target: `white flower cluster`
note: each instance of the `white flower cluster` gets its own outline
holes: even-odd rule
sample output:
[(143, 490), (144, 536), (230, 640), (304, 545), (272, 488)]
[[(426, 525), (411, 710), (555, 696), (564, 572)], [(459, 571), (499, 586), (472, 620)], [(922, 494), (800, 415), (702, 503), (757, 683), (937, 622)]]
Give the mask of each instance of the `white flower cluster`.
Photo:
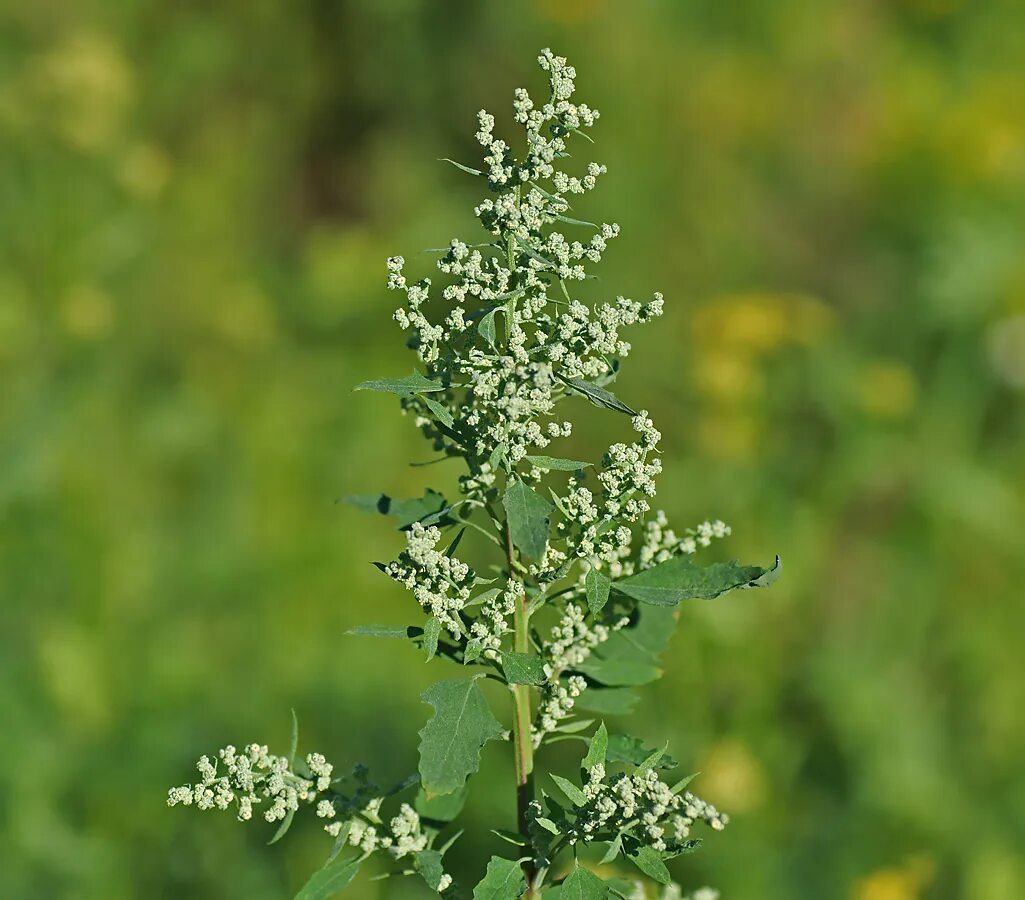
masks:
[(532, 739), (535, 747), (539, 746), (544, 737), (555, 730), (561, 722), (571, 714), (576, 699), (587, 687), (587, 681), (579, 675), (570, 676), (564, 685), (560, 679), (561, 672), (582, 665), (596, 647), (607, 641), (610, 635), (628, 624), (629, 619), (624, 617), (612, 624), (588, 623), (584, 607), (576, 603), (568, 602), (558, 622), (552, 627), (550, 639), (542, 643), (541, 654), (546, 661), (545, 670), (549, 679), (541, 688), (541, 696), (535, 723), (532, 727)]
[(534, 748), (538, 748), (545, 735), (554, 731), (562, 720), (570, 715), (577, 699), (587, 687), (586, 680), (580, 676), (569, 676), (564, 686), (560, 681), (549, 681), (543, 686), (536, 724), (532, 725), (531, 736)]
[(604, 764), (591, 767), (582, 792), (589, 802), (579, 810), (577, 819), (574, 823), (570, 843), (592, 841), (600, 834), (618, 831), (636, 819), (642, 827), (645, 841), (658, 851), (667, 851), (687, 840), (691, 826), (697, 820), (702, 820), (715, 830), (722, 830), (728, 822), (728, 817), (691, 793), (677, 794), (662, 780), (653, 768), (607, 778)]
[[(676, 882), (672, 882), (663, 888), (657, 900), (719, 900), (720, 894), (717, 890), (707, 887), (703, 887), (685, 895), (681, 887)], [(630, 896), (629, 900), (648, 900), (649, 895), (643, 882), (638, 881), (634, 884), (634, 889)]]
[(437, 618), (454, 639), (459, 639), (464, 630), (459, 614), (469, 597), (472, 575), (468, 565), (436, 549), (441, 539), (441, 531), (436, 527), (414, 523), (407, 533), (407, 547), (396, 560), (384, 567), (386, 574), (405, 585), (428, 613)]
[[(587, 240), (575, 240), (553, 227), (561, 220), (570, 224), (588, 226), (564, 216), (571, 206), (566, 197), (593, 189), (606, 167), (593, 161), (579, 178), (556, 167), (567, 155), (567, 135), (592, 126), (598, 118), (598, 111), (572, 101), (574, 69), (547, 49), (538, 60), (550, 78), (550, 101), (537, 105), (523, 89), (515, 91), (514, 116), (526, 131), (527, 151), (523, 160), (514, 159), (507, 142), (495, 136), (495, 118), (483, 109), (478, 115), (477, 141), (484, 147), (484, 173), (492, 193), (474, 211), (495, 241), (476, 248), (454, 239), (437, 265), (450, 281), (440, 293), (451, 309), (432, 318), (425, 313), (432, 285), (428, 277), (411, 283), (404, 275), (402, 257), (388, 259), (388, 287), (406, 293), (406, 303), (393, 315), (403, 329), (413, 331), (413, 343), (430, 376), (467, 388), (460, 394), (449, 390), (442, 396), (404, 398), (404, 407), (414, 409), (419, 424), (443, 452), (476, 457), (474, 471), (499, 447), (512, 463), (570, 433), (569, 422), (553, 421), (555, 403), (567, 394), (564, 384), (555, 377), (601, 379), (613, 373), (613, 360), (627, 356), (631, 345), (620, 336), (622, 328), (662, 315), (662, 296), (644, 304), (621, 297), (593, 309), (569, 297), (565, 282), (579, 282), (586, 277), (585, 265), (599, 262), (610, 241), (620, 234), (616, 223), (601, 223)], [(434, 428), (440, 403), (447, 429)], [(566, 299), (548, 296), (560, 290)]]
[(314, 801), (319, 794), (330, 789), (333, 767), (319, 754), (311, 754), (305, 758), (312, 779), (297, 775), (290, 766), (288, 757), (270, 755), (266, 746), (252, 743), (240, 752), (232, 744), (219, 751), (218, 759), (212, 763), (208, 756), (202, 756), (196, 765), (202, 780), (195, 784), (171, 788), (168, 793), (167, 805), (194, 805), (203, 811), (214, 808), (225, 810), (237, 802), (237, 818), (243, 822), (252, 818), (254, 806), (266, 803), (264, 818), (269, 822), (281, 820), (299, 808), (300, 803)]
[(708, 547), (714, 539), (725, 538), (731, 534), (731, 528), (720, 520), (702, 522), (694, 528), (688, 529), (683, 537), (678, 536), (668, 525), (668, 520), (663, 510), (658, 510), (653, 518), (645, 523), (644, 532), (644, 541), (638, 552), (639, 568), (644, 569), (665, 561), (676, 555), (695, 553), (699, 547)]
[(502, 637), (510, 632), (509, 619), (514, 615), (516, 604), (524, 594), (524, 585), (520, 582), (510, 579), (505, 590), (497, 589), (487, 592), (478, 617), (471, 626), (470, 631), (471, 638), (479, 640), (482, 650), (482, 655), (489, 659), (496, 660), (500, 657)]

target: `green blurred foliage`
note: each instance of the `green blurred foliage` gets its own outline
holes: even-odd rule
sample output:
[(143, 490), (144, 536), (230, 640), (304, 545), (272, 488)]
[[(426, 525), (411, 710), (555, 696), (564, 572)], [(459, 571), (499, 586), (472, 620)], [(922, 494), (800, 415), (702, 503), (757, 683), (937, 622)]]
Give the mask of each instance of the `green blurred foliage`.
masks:
[[(562, 0), (506, 4), (404, 0), (237, 0), (214, 4), (149, 0), (3, 1), (0, 10), (0, 891), (5, 898), (288, 897), (327, 849), (312, 822), (269, 851), (267, 828), (163, 806), (166, 786), (188, 779), (194, 758), (229, 741), (287, 741), (290, 706), (299, 712), (303, 744), (342, 764), (366, 759), (388, 780), (412, 770), (428, 670), (410, 649), (344, 636), (357, 622), (409, 620), (410, 598), (367, 565), (395, 553), (400, 538), (385, 523), (334, 502), (352, 491), (410, 495), (453, 471), (407, 467), (429, 453), (388, 400), (349, 393), (356, 380), (409, 369), (383, 286), (383, 257), (398, 252), (430, 268), (422, 249), (472, 235), (477, 184), (436, 158), (474, 159), (474, 112), (485, 104), (504, 120), (514, 85), (540, 82), (532, 58), (548, 44), (577, 64), (583, 96), (603, 111), (594, 152), (610, 172), (586, 211), (623, 224), (594, 294), (666, 292), (668, 316), (640, 333), (617, 393), (653, 411), (668, 452), (660, 500), (680, 525), (719, 515), (735, 526), (730, 553), (764, 563), (780, 552), (787, 572), (774, 589), (686, 606), (667, 672), (628, 726), (654, 744), (667, 738), (708, 799), (735, 815), (729, 830), (674, 866), (685, 885), (717, 884), (728, 898), (797, 898), (1018, 900), (1025, 895), (1025, 662), (1025, 409), (1025, 14), (1017, 0), (855, 0), (846, 3)], [(503, 845), (485, 829), (511, 819), (510, 762), (492, 749), (476, 786), (456, 874), (472, 878)], [(413, 881), (360, 879), (360, 898), (425, 897)], [(584, 454), (616, 424), (594, 414), (565, 455)]]

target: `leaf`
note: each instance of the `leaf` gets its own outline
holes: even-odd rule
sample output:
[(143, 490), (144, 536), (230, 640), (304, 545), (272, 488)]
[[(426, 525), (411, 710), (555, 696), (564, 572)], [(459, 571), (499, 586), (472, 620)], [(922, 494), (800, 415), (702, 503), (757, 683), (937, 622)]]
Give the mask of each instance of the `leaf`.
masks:
[(351, 635), (376, 637), (392, 639), (411, 639), (421, 636), (424, 632), (421, 628), (414, 626), (406, 626), (372, 624), (357, 626), (346, 632)]
[(656, 850), (646, 845), (641, 845), (629, 855), (633, 862), (642, 872), (661, 884), (668, 884), (671, 878), (662, 858)]
[[(643, 740), (630, 735), (614, 734), (609, 737), (608, 744), (607, 757), (610, 762), (622, 762), (641, 765), (652, 756), (653, 751), (644, 747)], [(660, 757), (659, 768), (668, 769), (675, 768), (678, 764), (674, 758), (663, 751), (663, 755)]]
[(493, 856), (489, 862), (485, 876), (475, 887), (473, 893), (473, 900), (517, 900), (526, 889), (526, 879), (518, 862)]
[(455, 424), (450, 409), (439, 402), (429, 397), (424, 397), (423, 402), (439, 421), (450, 428)]
[(424, 819), (440, 823), (450, 822), (458, 816), (464, 805), (468, 795), (468, 789), (465, 785), (463, 788), (448, 794), (440, 795), (429, 798), (422, 788), (418, 790), (414, 803), (414, 807), (417, 813)]
[(437, 850), (430, 849), (417, 851), (414, 856), (414, 866), (416, 870), (431, 889), (436, 891), (445, 873), (442, 861), (442, 854)]
[(428, 662), (435, 656), (438, 646), (438, 640), (441, 630), (441, 622), (436, 616), (432, 616), (425, 622), (424, 635), (424, 648), (426, 651), (426, 657)]
[(587, 221), (573, 218), (562, 215), (556, 215), (557, 220), (569, 224), (597, 228), (598, 226), (594, 223)]
[(294, 707), (291, 711), (292, 724), (289, 751), (288, 755), (289, 767), (293, 768), (298, 746), (298, 719)]
[(592, 383), (576, 378), (568, 378), (554, 373), (557, 378), (576, 392), (581, 394), (597, 406), (633, 416), (637, 415), (636, 411), (620, 401), (614, 394)]
[(558, 896), (562, 900), (605, 900), (609, 895), (609, 889), (604, 882), (588, 869), (578, 866), (565, 880), (561, 886), (561, 891)]
[(694, 773), (681, 779), (671, 787), (671, 792), (674, 794), (678, 794), (686, 788), (691, 783), (698, 773)]
[(544, 554), (548, 539), (551, 515), (554, 510), (554, 506), (521, 481), (510, 481), (506, 489), (503, 500), (510, 535), (513, 543), (520, 552), (530, 559), (538, 559)]
[(483, 645), (480, 639), (474, 638), (468, 641), (464, 650), (463, 661), (464, 665), (474, 661), (480, 657), (483, 650)]
[(589, 687), (575, 702), (575, 709), (610, 715), (625, 715), (631, 712), (639, 700), (639, 696), (629, 688), (613, 688)]
[(375, 495), (352, 495), (344, 498), (345, 502), (369, 512), (376, 512), (397, 517), (398, 527), (402, 531), (416, 522), (426, 522), (435, 517), (442, 521), (450, 506), (444, 497), (433, 490), (427, 489), (422, 497), (405, 500), (395, 499), (383, 493)]
[(719, 563), (703, 566), (696, 564), (687, 556), (677, 556), (651, 568), (613, 583), (613, 588), (620, 593), (637, 600), (654, 605), (672, 606), (686, 599), (713, 599), (735, 588), (763, 586), (773, 581), (780, 564), (778, 560), (773, 568), (767, 569), (756, 566), (741, 566), (735, 562)]
[(502, 653), (502, 667), (508, 684), (516, 684), (540, 685), (546, 681), (547, 677), (544, 671), (544, 661), (538, 656), (534, 654), (507, 651)]
[(639, 773), (650, 770), (657, 766), (668, 749), (668, 741), (663, 747), (654, 751), (640, 763), (636, 771)]
[(581, 766), (584, 771), (588, 771), (596, 765), (604, 765), (609, 741), (608, 732), (603, 721), (591, 737), (588, 752), (582, 761)]
[(593, 466), (589, 462), (538, 455), (527, 455), (525, 458), (528, 463), (538, 468), (554, 471), (575, 471)]
[(474, 169), (457, 162), (449, 158), (439, 158), (439, 161), (447, 162), (467, 173), (472, 175), (479, 176), (483, 174), (480, 170)]
[[(659, 656), (666, 648), (675, 628), (678, 610), (667, 607), (645, 606), (639, 609), (636, 620), (626, 627), (612, 633), (607, 641), (600, 645), (577, 670), (609, 687), (632, 686), (646, 684), (660, 677)], [(578, 705), (585, 701), (592, 692), (588, 689), (577, 701)]]
[(575, 785), (567, 779), (553, 773), (549, 773), (552, 779), (565, 795), (575, 806), (580, 807), (586, 805), (587, 799), (583, 792)]
[(297, 894), (294, 900), (326, 900), (348, 885), (357, 873), (360, 863), (359, 859), (336, 859), (315, 872)]
[(606, 852), (600, 861), (600, 865), (605, 865), (615, 860), (623, 849), (623, 838), (622, 833), (618, 833), (612, 842), (610, 842)]
[(268, 845), (272, 845), (279, 841), (286, 834), (290, 828), (294, 818), (295, 810), (291, 809), (287, 813), (272, 837), (268, 842)]
[(401, 396), (411, 396), (415, 394), (440, 391), (444, 390), (444, 386), (438, 382), (427, 378), (415, 370), (411, 375), (401, 378), (379, 379), (362, 382), (355, 386), (354, 391), (368, 390), (373, 391), (391, 393)]
[(424, 790), (428, 797), (450, 793), (463, 787), (468, 775), (479, 770), (481, 748), (487, 741), (501, 739), (505, 731), (492, 713), (477, 682), (483, 675), (477, 675), (472, 678), (441, 681), (433, 685), (423, 693), (422, 700), (435, 708), (435, 714), (420, 732), (420, 762), (419, 769)]
[(480, 320), (477, 327), (478, 333), (494, 348), (496, 339), (496, 329), (495, 318), (499, 308), (495, 308), (486, 313)]
[(585, 587), (589, 610), (593, 615), (597, 615), (604, 607), (608, 600), (612, 582), (608, 577), (592, 566), (588, 571), (585, 580)]

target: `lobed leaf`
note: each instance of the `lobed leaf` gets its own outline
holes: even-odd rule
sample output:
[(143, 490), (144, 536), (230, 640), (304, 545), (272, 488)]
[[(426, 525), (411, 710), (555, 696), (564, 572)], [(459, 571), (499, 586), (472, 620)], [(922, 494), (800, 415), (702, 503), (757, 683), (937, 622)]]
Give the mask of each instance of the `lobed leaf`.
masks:
[(505, 731), (492, 713), (478, 684), (481, 674), (468, 679), (445, 680), (434, 684), (423, 693), (422, 700), (434, 708), (436, 712), (421, 731), (419, 770), (424, 791), (428, 797), (450, 793), (462, 789), (468, 776), (479, 769), (481, 748), (487, 741), (501, 739)]
[(403, 500), (393, 498), (383, 493), (375, 495), (351, 495), (344, 498), (345, 502), (365, 511), (379, 513), (396, 517), (399, 529), (404, 530), (416, 522), (428, 523), (432, 521), (443, 521), (450, 507), (444, 496), (428, 488), (422, 497)]
[(542, 497), (521, 481), (515, 480), (509, 482), (503, 497), (503, 504), (506, 514), (507, 525), (513, 545), (525, 556), (531, 559), (538, 559), (544, 554), (548, 540), (551, 515), (555, 508), (548, 500)]
[(475, 886), (473, 893), (473, 900), (518, 900), (527, 887), (526, 879), (518, 862), (493, 856), (489, 862), (484, 878)]
[(641, 845), (630, 853), (630, 858), (642, 872), (661, 884), (668, 884), (671, 879), (670, 874), (660, 854), (649, 845)]
[(639, 601), (654, 605), (673, 606), (686, 599), (713, 599), (731, 590), (742, 587), (758, 587), (773, 583), (781, 566), (778, 558), (771, 569), (754, 566), (742, 566), (735, 562), (719, 563), (704, 566), (694, 563), (688, 556), (677, 556), (651, 568), (613, 583), (612, 587), (618, 592)]

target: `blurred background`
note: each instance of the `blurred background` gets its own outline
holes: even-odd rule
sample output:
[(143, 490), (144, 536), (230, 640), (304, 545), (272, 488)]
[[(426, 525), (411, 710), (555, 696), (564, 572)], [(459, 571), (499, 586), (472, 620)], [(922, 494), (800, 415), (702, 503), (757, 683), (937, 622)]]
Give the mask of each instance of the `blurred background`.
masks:
[[(652, 410), (668, 451), (659, 499), (679, 527), (720, 516), (735, 528), (724, 554), (766, 564), (779, 552), (787, 569), (775, 588), (687, 606), (667, 659), (667, 676), (620, 727), (671, 747), (707, 798), (734, 815), (730, 829), (673, 866), (684, 886), (718, 885), (727, 899), (1018, 900), (1025, 896), (1025, 536), (1025, 12), (1017, 0), (854, 0), (850, 3), (560, 0), (500, 4), (406, 0), (228, 0), (220, 2), (1, 0), (0, 35), (0, 893), (6, 898), (279, 898), (289, 896), (326, 853), (328, 839), (308, 820), (268, 850), (269, 827), (164, 806), (166, 787), (192, 778), (194, 759), (231, 741), (287, 745), (290, 706), (298, 711), (305, 750), (320, 749), (341, 766), (365, 759), (388, 781), (415, 769), (420, 689), (443, 674), (409, 647), (345, 636), (355, 623), (412, 621), (410, 598), (367, 563), (395, 555), (402, 539), (386, 522), (335, 502), (349, 492), (411, 496), (455, 471), (406, 465), (431, 454), (387, 397), (350, 394), (354, 382), (410, 368), (384, 286), (384, 257), (402, 252), (412, 272), (431, 270), (430, 248), (481, 234), (471, 216), (480, 185), (437, 158), (475, 162), (475, 111), (486, 105), (507, 129), (514, 86), (542, 87), (534, 56), (549, 44), (578, 67), (579, 97), (603, 111), (592, 153), (610, 172), (579, 212), (622, 224), (592, 296), (667, 294), (662, 323), (638, 330), (617, 393)], [(507, 755), (493, 748), (475, 785), (457, 874), (471, 879), (503, 844), (485, 828), (512, 815)], [(353, 894), (371, 900), (429, 896), (413, 879), (362, 879)], [(612, 438), (613, 421), (591, 414), (566, 456)]]

